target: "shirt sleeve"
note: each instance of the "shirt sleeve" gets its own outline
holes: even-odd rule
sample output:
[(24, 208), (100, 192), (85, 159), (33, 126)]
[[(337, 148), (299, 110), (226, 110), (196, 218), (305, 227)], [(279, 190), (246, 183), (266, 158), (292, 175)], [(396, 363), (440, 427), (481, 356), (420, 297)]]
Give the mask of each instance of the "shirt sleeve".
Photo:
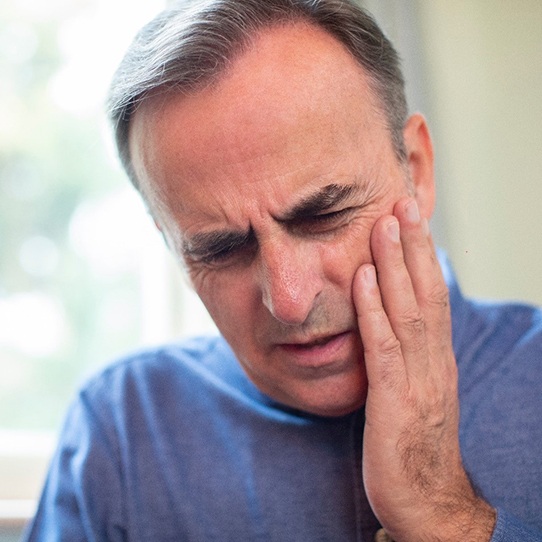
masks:
[(497, 509), (497, 519), (494, 531), (490, 542), (542, 542), (542, 532), (535, 530), (528, 526), (512, 515), (501, 509)]
[(107, 434), (85, 397), (82, 394), (69, 410), (59, 441), (59, 445), (51, 463), (35, 517), (29, 526), (23, 539), (27, 542), (64, 541), (120, 542), (128, 539), (123, 524), (123, 510), (118, 448), (111, 436)]

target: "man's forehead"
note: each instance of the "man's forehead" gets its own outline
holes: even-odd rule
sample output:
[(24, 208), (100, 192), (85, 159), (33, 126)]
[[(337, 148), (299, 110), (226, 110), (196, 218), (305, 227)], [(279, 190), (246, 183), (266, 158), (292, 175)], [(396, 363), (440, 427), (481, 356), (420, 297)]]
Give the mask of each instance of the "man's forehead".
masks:
[[(250, 128), (255, 128), (260, 121), (272, 115), (278, 120), (288, 118), (294, 108), (314, 113), (309, 106), (316, 103), (319, 109), (336, 107), (338, 102), (354, 95), (360, 103), (379, 104), (371, 88), (371, 80), (349, 51), (333, 36), (321, 28), (301, 21), (262, 29), (217, 78), (203, 87), (189, 93), (178, 94), (174, 89), (159, 89), (143, 101), (134, 114), (134, 119), (146, 112), (157, 118), (162, 114), (169, 114), (168, 103), (185, 103), (186, 114), (200, 102), (208, 110), (207, 121), (216, 125), (221, 117), (236, 126), (244, 120)], [(220, 96), (220, 106), (217, 110), (211, 105)]]
[[(143, 190), (162, 198), (176, 199), (175, 205), (191, 204), (200, 197), (195, 192), (207, 191), (219, 201), (220, 191), (237, 192), (247, 183), (299, 176), (301, 184), (311, 185), (311, 178), (327, 177), (327, 185), (358, 173), (351, 165), (336, 167), (348, 155), (359, 154), (360, 162), (379, 152), (383, 133), (391, 144), (385, 121), (361, 68), (342, 44), (323, 30), (307, 25), (292, 25), (265, 30), (215, 84), (192, 95), (157, 95), (139, 109), (134, 116), (131, 137), (133, 162)], [(279, 203), (289, 206), (290, 200)]]

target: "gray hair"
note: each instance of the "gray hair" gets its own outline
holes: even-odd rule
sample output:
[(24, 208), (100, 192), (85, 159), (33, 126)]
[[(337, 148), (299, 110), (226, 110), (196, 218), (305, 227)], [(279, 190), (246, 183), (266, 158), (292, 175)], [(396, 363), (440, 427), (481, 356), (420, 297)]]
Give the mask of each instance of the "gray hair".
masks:
[(120, 159), (133, 184), (139, 189), (139, 182), (133, 169), (128, 142), (130, 122), (135, 110), (154, 92), (188, 93), (195, 92), (218, 77), (233, 59), (249, 46), (257, 32), (268, 27), (298, 22), (306, 22), (327, 31), (346, 47), (368, 75), (373, 92), (381, 104), (397, 157), (404, 163), (405, 151), (402, 131), (407, 117), (407, 109), (403, 78), (397, 53), (371, 16), (351, 0), (177, 0), (142, 29), (132, 43), (113, 78), (108, 100), (108, 110), (113, 127)]

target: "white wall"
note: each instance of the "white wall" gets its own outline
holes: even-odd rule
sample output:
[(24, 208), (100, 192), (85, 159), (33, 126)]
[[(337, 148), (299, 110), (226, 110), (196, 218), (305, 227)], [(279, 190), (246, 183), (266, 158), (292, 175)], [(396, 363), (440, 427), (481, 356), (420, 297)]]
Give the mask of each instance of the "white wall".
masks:
[(430, 122), (436, 148), (439, 207), (435, 224), (438, 239), (448, 250), (465, 292), (471, 295), (493, 298), (517, 298), (542, 303), (542, 118), (542, 2), (538, 0), (398, 0), (366, 0), (366, 4), (383, 23), (405, 59), (410, 95), (414, 108), (423, 110)]

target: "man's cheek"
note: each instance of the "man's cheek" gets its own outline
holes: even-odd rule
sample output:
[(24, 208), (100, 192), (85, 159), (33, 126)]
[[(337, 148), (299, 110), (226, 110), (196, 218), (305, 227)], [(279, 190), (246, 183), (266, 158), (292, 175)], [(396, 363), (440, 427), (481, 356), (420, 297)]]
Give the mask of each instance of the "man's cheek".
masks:
[(352, 227), (340, 240), (327, 246), (325, 251), (321, 255), (323, 263), (324, 261), (327, 277), (331, 281), (344, 287), (351, 287), (352, 281), (356, 271), (363, 263), (372, 263), (373, 259), (371, 254), (370, 245), (370, 230), (366, 227)]

